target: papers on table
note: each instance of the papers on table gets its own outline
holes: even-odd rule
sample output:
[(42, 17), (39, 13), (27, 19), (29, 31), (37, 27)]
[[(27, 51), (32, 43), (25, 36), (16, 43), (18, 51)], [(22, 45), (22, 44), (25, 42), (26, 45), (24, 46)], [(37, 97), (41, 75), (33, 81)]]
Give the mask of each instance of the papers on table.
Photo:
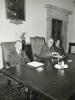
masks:
[(54, 67), (57, 69), (63, 69), (68, 68), (68, 65), (66, 64), (65, 63), (63, 67), (62, 68), (61, 64), (56, 64)]
[(44, 68), (40, 67), (35, 69), (39, 72), (43, 71), (43, 69)]
[(68, 60), (68, 62), (72, 62), (72, 60)]
[(39, 67), (44, 65), (45, 64), (35, 61), (27, 63), (27, 65), (31, 66), (35, 68)]

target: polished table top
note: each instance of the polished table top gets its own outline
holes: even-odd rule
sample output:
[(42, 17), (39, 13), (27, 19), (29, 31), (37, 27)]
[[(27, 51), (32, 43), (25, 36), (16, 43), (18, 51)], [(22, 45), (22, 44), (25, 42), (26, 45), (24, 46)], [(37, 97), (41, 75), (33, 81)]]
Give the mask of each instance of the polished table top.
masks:
[(72, 59), (72, 62), (68, 62), (68, 64), (69, 68), (67, 69), (62, 70), (58, 70), (56, 69), (52, 66), (51, 65), (47, 67), (43, 67), (43, 71), (40, 72), (35, 69), (32, 70), (24, 66), (22, 67), (23, 66), (19, 67), (15, 67), (7, 69), (0, 70), (4, 73), (4, 74), (18, 81), (19, 82), (20, 82), (25, 85), (28, 85), (34, 89), (42, 93), (51, 98), (53, 98), (53, 100), (67, 100), (70, 95), (74, 92), (75, 92), (75, 55), (70, 55), (69, 59)]

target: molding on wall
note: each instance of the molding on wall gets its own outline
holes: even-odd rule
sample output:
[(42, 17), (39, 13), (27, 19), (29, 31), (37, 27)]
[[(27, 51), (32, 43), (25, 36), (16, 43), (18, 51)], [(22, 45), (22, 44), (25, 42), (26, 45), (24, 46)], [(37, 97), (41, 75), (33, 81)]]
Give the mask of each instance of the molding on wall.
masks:
[(47, 10), (47, 18), (52, 17), (52, 18), (56, 18), (60, 20), (63, 20), (68, 21), (68, 15), (72, 14), (72, 12), (62, 8), (54, 6), (55, 5), (46, 4), (45, 6)]
[(56, 10), (60, 12), (65, 13), (67, 15), (72, 14), (72, 12), (63, 8), (58, 7), (53, 5), (47, 4), (45, 6), (48, 10), (48, 8), (51, 9)]

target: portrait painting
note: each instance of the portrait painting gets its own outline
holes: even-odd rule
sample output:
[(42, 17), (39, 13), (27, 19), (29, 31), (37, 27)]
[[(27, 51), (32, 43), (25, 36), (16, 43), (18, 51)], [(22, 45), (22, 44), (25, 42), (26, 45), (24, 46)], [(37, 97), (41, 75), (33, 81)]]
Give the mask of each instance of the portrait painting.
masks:
[(25, 0), (5, 0), (6, 10), (6, 15), (8, 19), (17, 20), (25, 20)]

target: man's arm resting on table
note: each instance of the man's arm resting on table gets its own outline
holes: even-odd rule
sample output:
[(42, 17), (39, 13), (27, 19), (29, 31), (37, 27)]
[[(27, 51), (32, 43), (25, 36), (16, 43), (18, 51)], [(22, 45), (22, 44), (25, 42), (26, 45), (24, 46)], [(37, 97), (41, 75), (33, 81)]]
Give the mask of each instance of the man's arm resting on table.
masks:
[(10, 68), (10, 63), (8, 62), (5, 63), (5, 68)]
[(9, 57), (9, 61), (10, 67), (12, 67), (16, 66), (15, 58), (13, 54), (10, 54)]

